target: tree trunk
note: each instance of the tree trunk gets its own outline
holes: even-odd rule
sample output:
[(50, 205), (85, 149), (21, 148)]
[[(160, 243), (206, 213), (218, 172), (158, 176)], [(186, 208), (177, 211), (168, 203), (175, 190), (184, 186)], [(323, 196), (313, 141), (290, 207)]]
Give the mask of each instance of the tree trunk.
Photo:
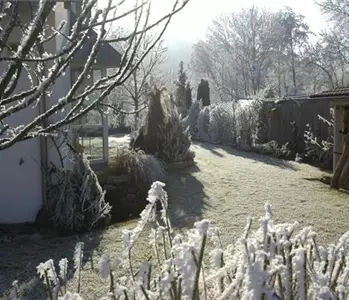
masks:
[(138, 130), (139, 113), (138, 111), (139, 107), (139, 103), (138, 98), (135, 98), (134, 101), (134, 105), (135, 115), (134, 113), (135, 130)]
[(134, 98), (133, 98), (135, 110), (136, 112), (134, 118), (135, 116), (135, 129), (138, 130), (139, 113), (138, 112), (139, 106), (139, 102), (138, 89), (137, 76), (136, 72), (133, 73), (134, 89)]
[(281, 72), (280, 61), (278, 60), (277, 74), (278, 82), (278, 95), (281, 99), (282, 92), (281, 81)]
[(297, 94), (297, 89), (296, 78), (295, 61), (295, 56), (293, 42), (292, 32), (291, 34), (291, 39), (290, 43), (291, 53), (292, 72), (293, 85), (294, 89), (294, 93)]

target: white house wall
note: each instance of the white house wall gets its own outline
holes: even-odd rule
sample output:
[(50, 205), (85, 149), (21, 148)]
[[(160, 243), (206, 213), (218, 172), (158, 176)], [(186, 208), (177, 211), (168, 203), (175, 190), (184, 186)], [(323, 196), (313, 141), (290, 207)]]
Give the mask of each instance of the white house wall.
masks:
[[(34, 221), (38, 210), (42, 203), (42, 192), (40, 162), (40, 146), (39, 139), (35, 139), (28, 141), (22, 142), (10, 148), (0, 152), (0, 223), (17, 223)], [(16, 125), (25, 124), (31, 121), (38, 113), (38, 107), (30, 107), (6, 119), (6, 123)], [(31, 20), (30, 11), (27, 3), (23, 3), (21, 9), (21, 20), (26, 21)], [(19, 80), (16, 91), (22, 91), (29, 86), (29, 81), (25, 73)], [(10, 44), (19, 44), (21, 37), (20, 31), (16, 31), (10, 38)], [(1, 72), (5, 71), (7, 65), (0, 65)]]
[[(41, 161), (40, 138), (35, 138), (33, 140), (22, 142), (10, 148), (0, 152), (0, 223), (12, 223), (33, 222), (43, 202), (43, 188), (41, 168)], [(58, 98), (65, 94), (70, 85), (70, 71), (67, 70), (66, 75), (58, 79), (53, 87), (51, 97), (45, 99), (48, 107), (54, 104)], [(27, 108), (20, 113), (17, 113), (6, 120), (7, 123), (14, 124), (25, 124), (31, 121), (39, 112), (39, 106)], [(30, 22), (32, 20), (28, 3), (22, 1), (20, 12), (21, 20)], [(26, 90), (29, 86), (29, 82), (26, 76), (21, 76), (17, 86), (17, 91), (21, 91)], [(63, 41), (53, 39), (51, 42), (45, 45), (45, 50), (50, 53), (56, 52), (57, 43), (61, 43)], [(48, 147), (48, 160), (58, 163), (56, 148)], [(55, 13), (60, 19), (64, 19), (66, 12), (63, 7), (63, 3), (59, 3), (56, 8)], [(11, 43), (19, 44), (21, 38), (21, 34), (18, 30), (11, 38)], [(49, 22), (53, 27), (57, 25), (61, 22), (52, 14), (49, 18)], [(3, 72), (7, 66), (0, 64), (0, 71)], [(8, 21), (5, 18), (4, 22)]]

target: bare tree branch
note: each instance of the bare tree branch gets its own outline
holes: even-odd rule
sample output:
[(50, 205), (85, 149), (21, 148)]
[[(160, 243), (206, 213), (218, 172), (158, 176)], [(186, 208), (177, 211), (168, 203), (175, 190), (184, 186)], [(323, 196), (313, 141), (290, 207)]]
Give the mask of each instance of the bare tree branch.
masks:
[[(7, 68), (0, 80), (0, 121), (2, 125), (0, 132), (0, 150), (6, 149), (19, 142), (34, 138), (38, 136), (55, 135), (59, 129), (77, 120), (99, 105), (104, 106), (116, 112), (126, 114), (137, 114), (146, 108), (144, 101), (139, 102), (141, 107), (130, 112), (123, 111), (104, 101), (116, 87), (122, 86), (138, 69), (145, 71), (146, 77), (155, 69), (153, 65), (147, 72), (141, 65), (161, 39), (173, 16), (186, 6), (188, 0), (179, 6), (179, 0), (174, 0), (172, 11), (153, 23), (149, 25), (150, 5), (150, 0), (142, 0), (140, 4), (120, 15), (114, 13), (126, 0), (122, 0), (113, 7), (110, 0), (107, 7), (101, 12), (92, 13), (97, 0), (85, 0), (81, 12), (78, 16), (68, 35), (62, 32), (62, 24), (56, 28), (48, 25), (47, 21), (54, 5), (53, 1), (43, 0), (31, 24), (19, 23), (18, 17), (22, 13), (13, 9), (9, 11), (8, 38), (15, 27), (19, 25), (23, 28), (21, 42), (17, 49), (10, 51), (11, 55), (3, 56), (0, 59), (2, 65), (7, 64)], [(131, 33), (125, 41), (127, 45), (122, 57), (120, 66), (113, 72), (87, 85), (86, 78), (92, 71), (101, 46), (106, 42), (106, 24), (120, 21), (131, 14), (135, 14), (135, 23)], [(99, 31), (92, 43), (93, 45), (85, 64), (77, 78), (62, 97), (50, 103), (46, 110), (34, 117), (29, 123), (19, 125), (11, 120), (20, 113), (25, 112), (42, 101), (46, 101), (45, 97), (51, 93), (56, 81), (61, 77), (68, 68), (77, 52), (90, 36), (94, 28), (98, 27)], [(66, 41), (63, 47), (55, 53), (43, 55), (47, 42), (51, 42), (60, 35)], [(161, 24), (162, 28), (151, 42), (145, 44), (145, 48), (141, 47), (149, 31)], [(30, 80), (29, 85), (18, 90), (18, 78), (36, 76), (36, 80)], [(99, 93), (93, 101), (87, 102), (87, 97), (94, 92)], [(142, 90), (146, 83), (146, 78), (139, 83)], [(6, 38), (1, 45), (2, 49), (8, 46)], [(114, 17), (110, 18), (108, 13), (113, 13)], [(150, 59), (151, 64), (155, 64), (155, 60)], [(99, 15), (103, 16), (101, 20), (97, 20)], [(36, 64), (38, 71), (31, 65)], [(61, 109), (65, 109), (66, 113), (61, 113)], [(28, 72), (23, 72), (25, 67)], [(144, 95), (143, 91), (140, 95)]]

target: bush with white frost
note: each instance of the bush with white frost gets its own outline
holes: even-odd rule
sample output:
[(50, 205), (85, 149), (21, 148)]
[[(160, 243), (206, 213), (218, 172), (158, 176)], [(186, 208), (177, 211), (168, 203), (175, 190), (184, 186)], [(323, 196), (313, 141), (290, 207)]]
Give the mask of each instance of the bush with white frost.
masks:
[(306, 160), (324, 163), (326, 165), (332, 167), (333, 155), (333, 147), (334, 141), (333, 137), (334, 117), (334, 112), (331, 108), (331, 119), (327, 120), (319, 115), (318, 117), (324, 124), (328, 126), (328, 132), (329, 132), (327, 140), (323, 140), (316, 135), (309, 124), (307, 124), (307, 130), (305, 130), (304, 135), (306, 148), (304, 157)]
[(209, 142), (210, 140), (209, 132), (210, 118), (210, 110), (211, 106), (205, 106), (200, 110), (197, 122), (197, 131), (196, 138), (202, 141)]
[(218, 144), (235, 146), (246, 145), (250, 147), (256, 138), (257, 127), (258, 123), (258, 113), (260, 109), (260, 106), (257, 101), (249, 101), (248, 103), (232, 102), (225, 102), (213, 105), (203, 107), (198, 100), (191, 105), (186, 121), (190, 129), (192, 137), (199, 141), (210, 142)]
[(174, 107), (172, 110), (168, 110), (166, 114), (164, 124), (159, 127), (159, 149), (158, 156), (166, 162), (179, 162), (194, 158), (194, 153), (190, 150), (191, 142), (191, 137), (189, 128), (186, 123), (181, 117), (178, 112)]
[(198, 129), (197, 125), (200, 112), (201, 112), (202, 106), (200, 101), (194, 101), (190, 107), (188, 111), (188, 114), (185, 119), (186, 123), (189, 128), (191, 136), (195, 138), (197, 134)]
[(105, 200), (105, 193), (99, 183), (96, 174), (91, 168), (89, 161), (84, 154), (74, 153), (74, 166), (72, 170), (66, 168), (53, 166), (49, 171), (47, 175), (47, 189), (46, 200), (37, 218), (38, 222), (45, 223), (40, 225), (47, 227), (47, 225), (62, 233), (72, 233), (88, 231), (105, 222), (109, 219), (111, 207)]
[(123, 175), (127, 174), (129, 177), (131, 182), (137, 186), (137, 187), (141, 187), (145, 185), (150, 186), (152, 182), (160, 180), (161, 181), (165, 180), (166, 174), (164, 168), (164, 164), (158, 159), (152, 155), (144, 153), (142, 150), (137, 150), (129, 149), (125, 147), (119, 147), (111, 158), (108, 169), (108, 174), (113, 175)]
[(236, 143), (237, 138), (236, 117), (234, 109), (235, 105), (232, 103), (221, 103), (211, 107), (210, 111), (209, 122), (209, 135), (212, 142), (221, 144), (226, 145), (232, 145)]
[(167, 163), (185, 161), (189, 159), (193, 159), (194, 155), (189, 149), (191, 144), (191, 139), (190, 130), (187, 123), (187, 119), (182, 117), (179, 113), (177, 108), (173, 103), (169, 94), (164, 90), (160, 90), (155, 88), (150, 95), (150, 102), (146, 125), (139, 130), (136, 137), (131, 142), (133, 149), (142, 149), (145, 153), (152, 154)]
[[(182, 299), (249, 299), (267, 299), (274, 300), (278, 299), (325, 300), (336, 299), (343, 300), (349, 298), (349, 263), (348, 246), (349, 232), (343, 235), (337, 244), (331, 244), (326, 247), (318, 245), (317, 236), (311, 227), (299, 228), (298, 223), (286, 224), (275, 224), (272, 218), (273, 214), (269, 204), (265, 204), (265, 216), (259, 219), (260, 226), (255, 232), (251, 231), (252, 219), (248, 219), (246, 227), (239, 240), (234, 244), (224, 247), (219, 237), (219, 231), (210, 225), (209, 221), (205, 220), (195, 223), (193, 228), (182, 235), (174, 232), (169, 219), (167, 195), (161, 182), (152, 183), (147, 199), (148, 204), (140, 216), (140, 220), (135, 228), (123, 231), (124, 253), (120, 256), (105, 254), (100, 258), (100, 275), (109, 287), (109, 293), (104, 299), (169, 299), (173, 300)], [(62, 259), (59, 263), (59, 270), (56, 270), (52, 259), (39, 265), (37, 270), (45, 285), (49, 299), (82, 299), (80, 295), (84, 293), (84, 285), (80, 287), (83, 251), (83, 244), (79, 243), (75, 248), (74, 260), (76, 291), (67, 291), (67, 272), (68, 260)], [(154, 259), (145, 262), (139, 266), (135, 264), (133, 248), (141, 233), (147, 229), (151, 229), (149, 238), (154, 249)], [(12, 299), (19, 299), (20, 291), (16, 281), (12, 289)], [(114, 271), (122, 269), (127, 276), (117, 277)], [(162, 208), (158, 217), (156, 207), (159, 202)], [(213, 245), (213, 249), (208, 251), (209, 245)]]

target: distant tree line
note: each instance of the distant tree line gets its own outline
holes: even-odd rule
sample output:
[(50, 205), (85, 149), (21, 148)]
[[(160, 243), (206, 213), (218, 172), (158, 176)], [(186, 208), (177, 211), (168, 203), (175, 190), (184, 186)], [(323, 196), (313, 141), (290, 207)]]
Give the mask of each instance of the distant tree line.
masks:
[(318, 35), (315, 42), (311, 38), (315, 35), (310, 30), (305, 18), (288, 7), (276, 12), (254, 6), (235, 13), (229, 13), (222, 15), (215, 19), (207, 31), (206, 39), (195, 43), (191, 64), (195, 73), (201, 77), (209, 79), (215, 92), (223, 100), (228, 100), (253, 96), (265, 91), (269, 97), (282, 97), (286, 95), (296, 95), (314, 93), (324, 89), (347, 85), (349, 81), (349, 23), (347, 19), (349, 15), (348, 0), (325, 0), (319, 3), (323, 13), (329, 20), (328, 27)]

